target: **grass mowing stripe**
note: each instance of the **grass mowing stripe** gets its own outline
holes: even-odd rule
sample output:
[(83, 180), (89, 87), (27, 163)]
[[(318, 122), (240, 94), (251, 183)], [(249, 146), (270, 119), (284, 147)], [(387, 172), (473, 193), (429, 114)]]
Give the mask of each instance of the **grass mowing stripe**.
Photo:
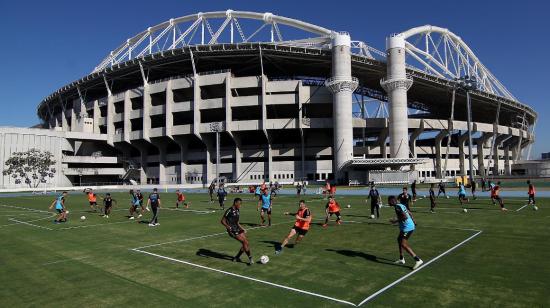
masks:
[(83, 259), (90, 258), (90, 256), (85, 256), (83, 257), (75, 258), (60, 260), (51, 262), (43, 263), (42, 265), (46, 266), (47, 265), (57, 264), (60, 263), (72, 261), (82, 260)]
[(430, 264), (435, 261), (446, 255), (467, 242), (476, 237), (483, 232), (481, 230), (466, 239), (443, 253), (432, 259), (417, 269), (405, 275), (371, 295), (358, 304), (356, 306), (360, 306), (368, 302), (387, 290), (416, 273)]
[(274, 283), (246, 276), (217, 269), (193, 263), (186, 261), (173, 258), (149, 252), (137, 249), (131, 249), (134, 251), (170, 261), (184, 264), (203, 269), (220, 273), (226, 275), (244, 279), (265, 284), (276, 287), (289, 290), (322, 298), (353, 306), (357, 306), (350, 302), (331, 297), (316, 293), (294, 288), (287, 286)]

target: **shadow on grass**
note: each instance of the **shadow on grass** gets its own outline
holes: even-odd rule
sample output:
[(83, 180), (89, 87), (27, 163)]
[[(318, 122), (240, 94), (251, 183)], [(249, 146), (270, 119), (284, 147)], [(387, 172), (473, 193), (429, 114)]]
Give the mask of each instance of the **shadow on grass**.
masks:
[(222, 253), (212, 251), (208, 249), (204, 249), (200, 248), (196, 253), (197, 256), (209, 258), (215, 258), (225, 260), (232, 261), (233, 257), (229, 255)]
[(378, 257), (377, 256), (362, 252), (358, 251), (350, 250), (344, 250), (326, 249), (326, 251), (334, 252), (348, 257), (358, 257), (363, 258), (369, 261), (385, 264), (389, 265), (398, 266), (402, 267), (402, 265), (394, 263), (394, 260)]

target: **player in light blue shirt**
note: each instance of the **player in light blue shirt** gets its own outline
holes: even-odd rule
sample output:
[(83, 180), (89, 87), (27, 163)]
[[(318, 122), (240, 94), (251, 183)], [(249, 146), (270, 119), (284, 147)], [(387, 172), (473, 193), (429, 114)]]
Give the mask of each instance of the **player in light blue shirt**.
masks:
[(263, 191), (263, 193), (259, 198), (258, 204), (257, 206), (257, 210), (260, 210), (260, 205), (261, 207), (260, 215), (261, 219), (261, 225), (264, 226), (265, 224), (265, 219), (264, 214), (267, 213), (268, 219), (268, 226), (271, 226), (271, 221), (272, 201), (272, 197), (269, 193), (267, 189)]
[(49, 208), (50, 210), (54, 208), (55, 206), (55, 210), (58, 214), (58, 215), (54, 221), (56, 224), (67, 221), (67, 217), (68, 211), (66, 210), (65, 203), (65, 197), (67, 196), (67, 192), (65, 191), (53, 201)]
[(388, 196), (388, 204), (394, 207), (397, 217), (398, 218), (390, 219), (390, 222), (394, 224), (398, 222), (400, 231), (398, 238), (399, 254), (400, 259), (395, 262), (397, 264), (405, 264), (405, 260), (403, 254), (403, 250), (404, 250), (415, 259), (415, 263), (412, 269), (415, 270), (420, 267), (424, 262), (417, 256), (409, 245), (408, 241), (415, 229), (416, 223), (411, 213), (407, 210), (406, 206), (397, 202), (397, 198), (394, 196)]
[(465, 187), (463, 183), (460, 183), (459, 185), (458, 198), (461, 205), (463, 205), (464, 202), (469, 202), (469, 200), (466, 196), (466, 192)]

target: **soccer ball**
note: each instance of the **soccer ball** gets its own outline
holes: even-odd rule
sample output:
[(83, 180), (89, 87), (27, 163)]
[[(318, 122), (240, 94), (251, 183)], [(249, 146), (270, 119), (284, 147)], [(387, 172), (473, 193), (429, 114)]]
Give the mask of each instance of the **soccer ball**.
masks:
[(262, 257), (261, 255), (260, 262), (263, 264), (265, 264), (269, 262), (269, 257), (265, 255), (263, 255)]
[(463, 210), (464, 213), (467, 213), (468, 211), (465, 207)]
[(351, 205), (349, 204), (348, 203), (347, 208), (351, 208)]
[(86, 219), (86, 217), (84, 216), (82, 216), (80, 217), (81, 221), (87, 220)]
[(449, 199), (449, 196), (446, 196), (447, 199)]
[(533, 210), (537, 211), (538, 209), (538, 207), (537, 206), (533, 206)]
[(371, 215), (370, 218), (373, 219), (376, 217), (373, 215)]

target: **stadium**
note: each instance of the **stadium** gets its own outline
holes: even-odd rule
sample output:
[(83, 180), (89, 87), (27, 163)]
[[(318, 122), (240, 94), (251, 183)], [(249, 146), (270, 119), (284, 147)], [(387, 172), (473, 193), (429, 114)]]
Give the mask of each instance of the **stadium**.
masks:
[[(206, 184), (219, 177), (231, 182), (256, 183), (262, 180), (284, 182), (329, 180), (342, 184), (364, 184), (370, 181), (408, 181), (415, 179), (428, 182), (468, 174), (471, 167), (475, 177), (511, 175), (513, 165), (534, 140), (533, 128), (538, 115), (534, 110), (514, 97), (482, 63), (466, 43), (450, 30), (433, 26), (422, 26), (387, 36), (385, 52), (342, 31), (354, 29), (328, 29), (299, 20), (266, 13), (228, 11), (195, 14), (172, 19), (151, 27), (130, 38), (114, 49), (89, 74), (59, 89), (40, 102), (37, 113), (49, 137), (63, 140), (56, 145), (59, 171), (54, 181), (59, 187), (88, 183)], [(13, 187), (12, 179), (4, 175), (2, 187)], [(19, 135), (47, 134), (31, 130), (15, 133)], [(24, 138), (12, 135), (11, 142)]]

